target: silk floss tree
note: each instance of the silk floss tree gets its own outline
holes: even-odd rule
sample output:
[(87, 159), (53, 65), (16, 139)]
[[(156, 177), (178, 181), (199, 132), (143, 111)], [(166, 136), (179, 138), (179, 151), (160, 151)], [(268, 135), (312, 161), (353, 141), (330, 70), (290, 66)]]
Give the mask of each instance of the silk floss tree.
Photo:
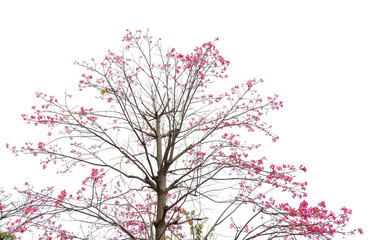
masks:
[[(91, 97), (95, 93), (90, 106), (71, 105), (72, 96), (67, 93), (65, 101), (59, 101), (53, 96), (39, 91), (35, 96), (42, 101), (41, 107), (32, 107), (34, 113), (21, 115), (27, 123), (48, 128), (48, 141), (35, 143), (30, 142), (19, 148), (6, 145), (15, 154), (30, 154), (40, 158), (43, 168), (54, 162), (60, 167), (60, 173), (65, 174), (83, 167), (82, 185), (77, 192), (57, 191), (50, 187), (37, 191), (27, 183), (23, 189), (17, 188), (21, 197), (12, 204), (2, 203), (1, 213), (4, 217), (1, 223), (7, 231), (19, 237), (29, 231), (39, 235), (40, 239), (150, 239), (154, 240), (175, 239), (220, 239), (220, 227), (232, 239), (331, 239), (337, 234), (355, 234), (344, 229), (352, 212), (346, 208), (336, 214), (326, 209), (325, 203), (321, 202), (318, 206), (310, 206), (304, 199), (306, 195), (306, 183), (295, 180), (295, 172), (306, 171), (304, 166), (297, 167), (289, 164), (278, 166), (266, 163), (265, 158), (254, 159), (252, 152), (261, 145), (248, 142), (248, 138), (256, 131), (268, 136), (275, 142), (278, 138), (261, 118), (269, 112), (283, 107), (277, 96), (263, 97), (256, 91), (262, 80), (249, 80), (219, 93), (217, 88), (213, 89), (214, 84), (228, 77), (225, 72), (230, 62), (222, 56), (215, 46), (216, 40), (195, 48), (191, 54), (180, 53), (174, 48), (166, 50), (161, 47), (161, 39), (154, 39), (148, 32), (128, 31), (123, 39), (124, 47), (120, 53), (109, 51), (102, 61), (91, 60), (75, 63), (86, 70), (79, 82), (79, 90)], [(72, 221), (83, 226), (80, 232), (64, 228), (64, 221)], [(275, 199), (280, 193), (293, 201), (286, 203)], [(206, 207), (215, 208), (214, 215)], [(271, 194), (273, 189), (278, 194)]]

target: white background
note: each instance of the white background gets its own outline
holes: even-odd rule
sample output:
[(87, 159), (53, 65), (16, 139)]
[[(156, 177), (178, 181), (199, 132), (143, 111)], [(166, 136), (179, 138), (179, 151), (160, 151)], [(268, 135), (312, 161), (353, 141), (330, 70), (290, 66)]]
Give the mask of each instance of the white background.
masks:
[(37, 159), (29, 157), (14, 157), (5, 147), (6, 142), (19, 145), (31, 139), (37, 139), (39, 132), (22, 121), (20, 114), (31, 112), (30, 107), (38, 104), (34, 96), (36, 91), (45, 91), (52, 95), (62, 96), (65, 90), (76, 90), (82, 69), (72, 65), (74, 60), (101, 59), (108, 49), (114, 50), (121, 49), (121, 41), (126, 29), (149, 29), (154, 37), (161, 37), (165, 46), (173, 47), (182, 52), (189, 52), (196, 46), (219, 37), (217, 45), (224, 57), (230, 60), (229, 77), (222, 86), (229, 88), (233, 84), (253, 78), (263, 78), (262, 92), (279, 94), (286, 105), (283, 109), (270, 115), (268, 121), (281, 139), (276, 143), (265, 142), (263, 150), (270, 162), (282, 163), (303, 164), (308, 168), (307, 174), (301, 174), (299, 179), (308, 181), (309, 201), (315, 204), (325, 199), (327, 207), (337, 211), (343, 206), (353, 209), (350, 228), (362, 227), (366, 235), (352, 237), (351, 239), (374, 239), (373, 174), (374, 96), (373, 92), (374, 68), (374, 3), (370, 1), (330, 1), (326, 0), (302, 1), (230, 1), (176, 1), (3, 1), (0, 5), (0, 94), (1, 100), (0, 185), (8, 189), (28, 181), (37, 186), (55, 183), (61, 179), (53, 181), (54, 173), (42, 171)]

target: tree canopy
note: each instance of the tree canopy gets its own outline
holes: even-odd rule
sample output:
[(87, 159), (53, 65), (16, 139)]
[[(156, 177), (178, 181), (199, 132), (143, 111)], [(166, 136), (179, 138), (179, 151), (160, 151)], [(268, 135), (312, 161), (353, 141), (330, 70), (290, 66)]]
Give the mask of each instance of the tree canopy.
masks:
[[(34, 113), (21, 115), (27, 123), (48, 129), (46, 141), (28, 142), (22, 147), (6, 146), (15, 154), (31, 154), (40, 159), (43, 169), (54, 163), (61, 167), (59, 172), (67, 178), (70, 171), (82, 172), (82, 185), (75, 193), (66, 190), (56, 191), (52, 185), (38, 191), (26, 182), (24, 189), (17, 188), (21, 198), (10, 204), (8, 200), (1, 203), (1, 223), (5, 230), (18, 236), (29, 231), (39, 235), (41, 239), (152, 239), (156, 240), (173, 239), (221, 239), (224, 235), (234, 239), (300, 239), (329, 239), (338, 234), (354, 234), (344, 229), (352, 211), (344, 207), (337, 213), (327, 210), (325, 201), (313, 207), (305, 200), (307, 183), (295, 179), (296, 172), (306, 172), (306, 167), (289, 164), (278, 165), (267, 163), (265, 157), (255, 159), (252, 154), (261, 144), (251, 142), (254, 132), (262, 133), (276, 142), (278, 138), (263, 119), (268, 112), (279, 109), (284, 105), (277, 95), (262, 97), (257, 90), (263, 80), (247, 80), (241, 84), (224, 89), (217, 89), (217, 83), (229, 79), (225, 72), (230, 62), (221, 55), (215, 44), (218, 39), (203, 44), (188, 54), (180, 53), (174, 48), (163, 49), (160, 39), (153, 38), (148, 32), (128, 31), (123, 39), (124, 49), (117, 53), (109, 50), (103, 61), (92, 60), (75, 63), (86, 70), (78, 84), (80, 90), (92, 99), (91, 106), (71, 105), (73, 98), (68, 92), (62, 101), (43, 92), (36, 93), (36, 97), (43, 102), (40, 106), (32, 106)], [(81, 225), (80, 231), (65, 228), (66, 221), (73, 221)], [(281, 195), (292, 200), (288, 202), (282, 202), (276, 198)]]

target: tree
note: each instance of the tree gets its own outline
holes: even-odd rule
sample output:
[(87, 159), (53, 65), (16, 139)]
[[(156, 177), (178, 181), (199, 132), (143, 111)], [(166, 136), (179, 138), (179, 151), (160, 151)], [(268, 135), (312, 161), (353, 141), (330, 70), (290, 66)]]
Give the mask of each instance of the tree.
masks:
[(16, 238), (10, 233), (0, 232), (0, 240), (13, 240)]
[[(4, 202), (7, 202), (10, 198), (10, 194), (6, 195), (3, 189), (1, 187), (0, 189), (0, 221), (8, 217), (9, 216), (7, 215), (12, 213), (12, 211), (4, 211), (5, 206)], [(15, 238), (11, 233), (7, 232), (2, 232), (0, 227), (0, 240), (14, 240)]]
[[(38, 191), (26, 182), (23, 190), (16, 188), (22, 197), (11, 206), (2, 208), (2, 213), (12, 217), (3, 218), (3, 224), (12, 234), (20, 234), (27, 231), (38, 232), (41, 239), (59, 238), (64, 239), (182, 239), (186, 238), (207, 239), (220, 227), (230, 226), (232, 239), (275, 239), (280, 238), (295, 239), (299, 236), (311, 239), (328, 239), (339, 233), (354, 234), (341, 228), (347, 225), (351, 211), (344, 207), (339, 215), (327, 210), (324, 201), (317, 206), (310, 206), (305, 200), (307, 183), (294, 180), (296, 171), (307, 171), (304, 166), (266, 164), (266, 158), (252, 159), (252, 152), (261, 145), (249, 142), (254, 131), (262, 132), (274, 141), (278, 139), (262, 119), (269, 111), (283, 107), (277, 96), (262, 98), (255, 89), (263, 80), (249, 80), (220, 94), (208, 90), (219, 81), (227, 81), (228, 77), (225, 72), (230, 63), (216, 50), (215, 41), (206, 43), (189, 54), (182, 54), (173, 48), (166, 51), (161, 47), (161, 39), (156, 40), (147, 33), (128, 31), (123, 40), (125, 44), (123, 51), (118, 54), (110, 50), (101, 63), (94, 60), (75, 63), (87, 70), (79, 82), (79, 90), (86, 92), (92, 99), (92, 105), (70, 107), (71, 95), (67, 94), (63, 102), (40, 91), (35, 95), (44, 103), (39, 107), (33, 106), (34, 114), (22, 114), (26, 123), (48, 127), (47, 140), (36, 143), (29, 142), (20, 148), (7, 146), (15, 154), (31, 154), (41, 158), (43, 169), (53, 162), (61, 166), (59, 173), (68, 174), (81, 166), (86, 175), (79, 190), (75, 193), (48, 187)], [(81, 233), (69, 231), (61, 225), (65, 220), (72, 220), (82, 225)], [(276, 202), (278, 194), (287, 194), (295, 202), (300, 199), (298, 204)], [(222, 212), (210, 213), (208, 207)]]

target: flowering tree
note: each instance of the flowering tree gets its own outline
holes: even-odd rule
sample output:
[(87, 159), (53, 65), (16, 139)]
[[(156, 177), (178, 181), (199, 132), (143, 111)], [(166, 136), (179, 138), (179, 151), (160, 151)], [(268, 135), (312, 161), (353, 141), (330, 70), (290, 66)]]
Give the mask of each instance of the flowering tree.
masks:
[[(327, 210), (324, 201), (317, 206), (310, 206), (304, 199), (306, 195), (306, 182), (299, 182), (294, 179), (296, 171), (307, 171), (304, 166), (266, 164), (265, 158), (253, 159), (251, 152), (261, 146), (245, 141), (256, 131), (262, 132), (274, 141), (279, 138), (270, 132), (270, 127), (261, 118), (270, 111), (283, 107), (278, 95), (262, 98), (255, 89), (263, 81), (249, 80), (219, 94), (217, 89), (209, 90), (217, 82), (228, 78), (225, 72), (230, 63), (216, 50), (215, 41), (206, 43), (189, 54), (182, 54), (173, 48), (166, 51), (161, 47), (161, 39), (155, 40), (147, 33), (128, 31), (123, 40), (125, 46), (120, 54), (110, 51), (101, 63), (94, 60), (75, 63), (86, 70), (79, 82), (79, 90), (86, 92), (88, 97), (94, 95), (91, 106), (70, 106), (72, 95), (66, 94), (65, 101), (59, 101), (53, 96), (40, 92), (35, 95), (44, 103), (39, 107), (33, 106), (34, 114), (22, 114), (25, 121), (38, 127), (47, 126), (47, 140), (36, 143), (29, 142), (20, 148), (6, 146), (15, 154), (31, 154), (40, 158), (44, 170), (52, 162), (60, 166), (59, 173), (66, 174), (83, 166), (82, 174), (86, 174), (78, 191), (57, 190), (51, 186), (38, 191), (26, 182), (24, 189), (16, 189), (22, 197), (11, 204), (1, 203), (2, 226), (6, 226), (6, 231), (19, 236), (28, 231), (39, 234), (39, 239), (171, 239), (210, 239), (221, 228), (231, 228), (231, 239), (295, 239), (300, 236), (310, 239), (329, 239), (338, 234), (354, 234), (341, 228), (347, 224), (351, 211), (345, 208), (337, 214)], [(81, 231), (68, 229), (62, 225), (66, 219), (72, 221), (81, 226)], [(281, 193), (294, 200), (288, 203), (277, 202), (276, 198)], [(216, 209), (213, 215), (208, 208)]]

